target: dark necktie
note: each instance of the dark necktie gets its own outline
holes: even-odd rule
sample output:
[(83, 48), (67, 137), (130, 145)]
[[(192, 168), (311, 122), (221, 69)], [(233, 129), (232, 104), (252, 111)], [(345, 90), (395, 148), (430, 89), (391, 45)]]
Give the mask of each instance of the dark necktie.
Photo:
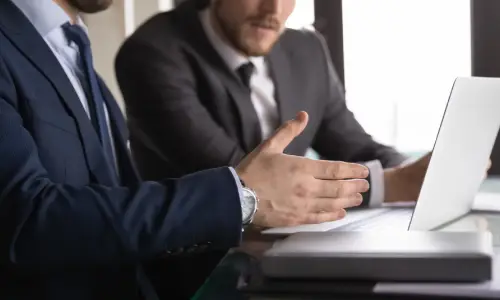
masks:
[(237, 70), (237, 72), (240, 77), (240, 78), (245, 86), (250, 89), (250, 84), (251, 78), (254, 72), (255, 68), (254, 64), (250, 62), (249, 62), (240, 66)]
[[(72, 41), (79, 47), (80, 53), (80, 58), (90, 92), (88, 101), (90, 114), (92, 123), (100, 139), (107, 163), (112, 172), (111, 176), (115, 185), (119, 184), (114, 158), (111, 141), (111, 137), (108, 130), (108, 125), (106, 119), (104, 97), (98, 82), (97, 75), (93, 66), (93, 61), (90, 43), (88, 36), (81, 26), (66, 23), (62, 26), (68, 40)], [(137, 272), (137, 278), (143, 298), (150, 300), (158, 300), (156, 293), (143, 268), (139, 266)]]
[(99, 137), (107, 163), (112, 174), (111, 174), (113, 181), (117, 186), (118, 183), (118, 175), (115, 164), (111, 137), (108, 130), (108, 125), (106, 119), (104, 98), (98, 82), (97, 75), (93, 66), (93, 61), (90, 41), (86, 33), (80, 25), (72, 25), (69, 23), (63, 24), (63, 29), (68, 39), (76, 44), (80, 51), (80, 57), (84, 73), (90, 90), (88, 94), (88, 102), (91, 121)]

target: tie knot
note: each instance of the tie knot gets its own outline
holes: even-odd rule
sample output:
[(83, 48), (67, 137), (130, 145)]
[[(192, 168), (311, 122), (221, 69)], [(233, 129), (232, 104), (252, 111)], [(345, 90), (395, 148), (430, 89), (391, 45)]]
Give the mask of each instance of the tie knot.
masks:
[(68, 40), (73, 42), (82, 50), (86, 48), (90, 47), (90, 41), (87, 34), (83, 28), (79, 25), (74, 25), (69, 23), (65, 23), (62, 27), (65, 34)]
[(237, 73), (238, 73), (242, 81), (245, 85), (246, 87), (250, 88), (250, 81), (255, 69), (255, 67), (253, 63), (251, 62), (249, 62), (242, 65), (237, 69)]

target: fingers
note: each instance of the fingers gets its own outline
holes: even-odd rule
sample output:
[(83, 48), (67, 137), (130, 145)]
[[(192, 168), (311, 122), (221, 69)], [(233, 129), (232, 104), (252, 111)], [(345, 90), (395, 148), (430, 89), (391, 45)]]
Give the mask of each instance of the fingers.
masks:
[(341, 210), (333, 212), (325, 213), (315, 213), (309, 214), (305, 216), (301, 223), (306, 224), (316, 224), (335, 221), (342, 219), (346, 216), (346, 212), (343, 208)]
[(307, 125), (308, 121), (308, 114), (305, 112), (299, 112), (294, 120), (291, 120), (282, 125), (269, 139), (264, 142), (262, 146), (264, 150), (271, 151), (278, 153), (282, 153), (287, 146), (299, 135), (300, 135)]
[(310, 205), (308, 208), (308, 213), (322, 213), (320, 212), (326, 213), (335, 212), (343, 209), (348, 208), (356, 207), (362, 204), (363, 199), (361, 194), (356, 194), (341, 198), (337, 198), (333, 199), (329, 198), (321, 198), (315, 199), (310, 201)]
[(307, 162), (306, 167), (307, 171), (317, 179), (360, 179), (367, 178), (369, 174), (369, 169), (365, 166), (359, 164), (336, 161), (312, 160)]
[(367, 180), (361, 179), (354, 179), (350, 180), (315, 180), (313, 187), (314, 189), (313, 196), (319, 198), (340, 198), (363, 193), (369, 191), (370, 186)]

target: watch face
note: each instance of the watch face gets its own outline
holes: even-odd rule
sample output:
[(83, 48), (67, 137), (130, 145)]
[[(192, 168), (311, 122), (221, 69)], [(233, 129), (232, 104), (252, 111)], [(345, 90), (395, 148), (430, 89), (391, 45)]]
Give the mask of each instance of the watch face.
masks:
[(242, 210), (243, 218), (245, 223), (250, 222), (253, 217), (253, 215), (255, 211), (257, 199), (256, 200), (256, 195), (251, 191), (245, 188), (243, 188), (243, 195), (244, 197), (242, 205)]

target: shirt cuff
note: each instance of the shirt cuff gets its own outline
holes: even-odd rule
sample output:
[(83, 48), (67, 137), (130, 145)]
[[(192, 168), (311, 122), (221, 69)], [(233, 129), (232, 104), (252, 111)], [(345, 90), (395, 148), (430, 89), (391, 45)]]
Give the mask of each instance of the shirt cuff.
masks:
[[(243, 197), (244, 199), (243, 192), (243, 187), (239, 177), (234, 169), (234, 168), (231, 167), (229, 168), (234, 177), (238, 190), (240, 202), (241, 207), (243, 204)], [(242, 214), (242, 222), (244, 217)]]
[(385, 192), (384, 171), (383, 166), (379, 160), (369, 161), (363, 164), (369, 169), (370, 173), (370, 190), (369, 207), (379, 207), (383, 204), (385, 196)]

